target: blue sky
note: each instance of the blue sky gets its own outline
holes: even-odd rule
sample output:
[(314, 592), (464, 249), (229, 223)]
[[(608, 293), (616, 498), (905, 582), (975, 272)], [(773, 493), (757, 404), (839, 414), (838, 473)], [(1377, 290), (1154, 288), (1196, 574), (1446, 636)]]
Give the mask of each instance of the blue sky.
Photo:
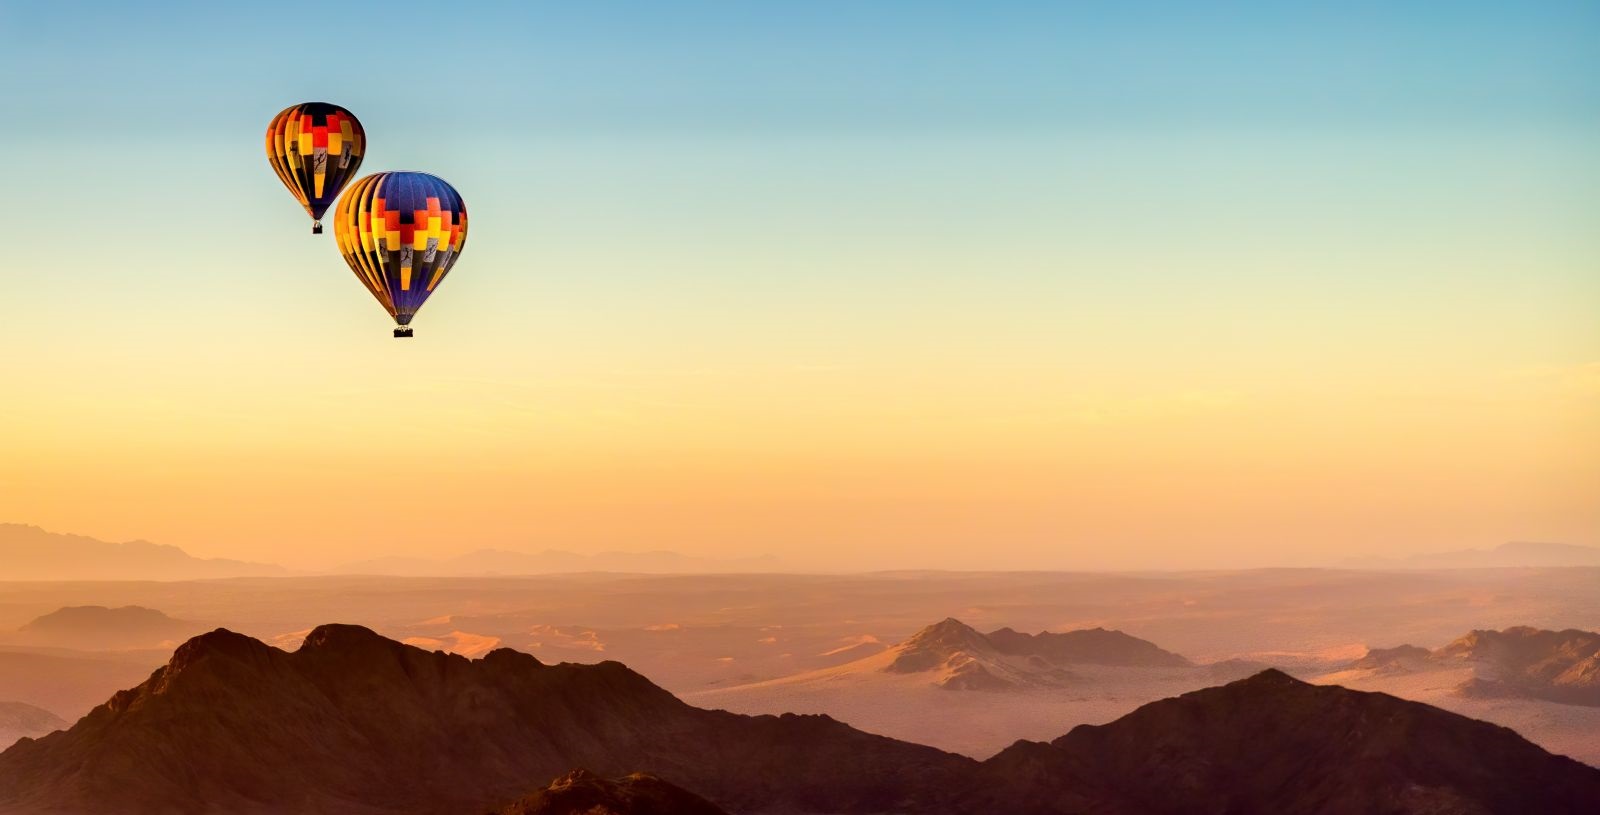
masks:
[[(1520, 477), (1510, 498), (1503, 482), (1444, 479), (1410, 505), (1362, 497), (1256, 524), (1247, 495), (1213, 496), (1236, 514), (1190, 520), (1241, 558), (1261, 556), (1294, 525), (1336, 526), (1307, 552), (1404, 540), (1453, 545), (1523, 537), (1592, 539), (1600, 516), (1582, 500), (1600, 427), (1549, 382), (1584, 382), (1600, 357), (1600, 7), (1592, 3), (944, 3), (404, 4), (22, 3), (0, 2), (0, 79), (13, 230), (0, 344), (31, 351), (0, 362), (0, 375), (28, 396), (0, 409), (16, 446), (57, 469), (52, 481), (20, 463), (0, 472), (1, 516), (114, 537), (151, 537), (202, 548), (256, 515), (189, 520), (118, 502), (129, 487), (90, 461), (224, 454), (251, 472), (284, 472), (286, 456), (379, 456), (343, 423), (391, 393), (403, 395), (439, 466), (517, 496), (543, 478), (630, 480), (640, 496), (661, 488), (617, 451), (665, 445), (660, 472), (711, 461), (687, 504), (713, 514), (733, 482), (790, 489), (798, 475), (766, 463), (799, 447), (863, 451), (805, 464), (806, 479), (1026, 465), (1035, 449), (1067, 462), (1103, 438), (1147, 438), (1150, 427), (1084, 428), (1082, 419), (1226, 403), (1258, 406), (1267, 416), (1214, 415), (1183, 438), (1222, 437), (1244, 421), (1300, 430), (1291, 470), (1333, 472), (1306, 496), (1363, 485), (1389, 455), (1409, 463), (1395, 484), (1466, 463), (1426, 464), (1478, 437)], [(365, 168), (434, 171), (461, 190), (474, 219), (464, 259), (417, 319), (418, 343), (395, 344), (384, 317), (266, 168), (260, 134), (274, 112), (300, 100), (338, 101), (361, 117), (371, 141)], [(1079, 475), (1045, 468), (1035, 507), (974, 500), (963, 531), (1026, 515), (1013, 562), (1028, 566), (1053, 544), (1118, 539), (1132, 556), (1173, 546), (1173, 530), (1119, 533), (1113, 518), (1085, 525), (1057, 512)], [(715, 531), (656, 516), (662, 541), (618, 530), (582, 542), (726, 549), (785, 534), (793, 514), (851, 516), (825, 501)], [(878, 514), (807, 533), (833, 541), (918, 539), (906, 504), (966, 494), (951, 481), (860, 499)], [(449, 539), (439, 528), (403, 534), (355, 510), (331, 510), (263, 531), (261, 539), (381, 530), (398, 547), (433, 552)], [(527, 541), (560, 505), (519, 522), (510, 497), (503, 506), (460, 501), (438, 512), (459, 525), (492, 515), (495, 542)], [(221, 504), (263, 489), (217, 462), (171, 474), (168, 491), (219, 483)], [(1174, 441), (1173, 472), (1231, 465)], [(548, 463), (536, 474), (498, 457), (497, 443)], [(651, 522), (646, 498), (616, 499)], [(1327, 458), (1366, 445), (1363, 464)], [(1513, 411), (1501, 397), (1520, 388), (1532, 393)], [(275, 500), (312, 500), (280, 485)]]

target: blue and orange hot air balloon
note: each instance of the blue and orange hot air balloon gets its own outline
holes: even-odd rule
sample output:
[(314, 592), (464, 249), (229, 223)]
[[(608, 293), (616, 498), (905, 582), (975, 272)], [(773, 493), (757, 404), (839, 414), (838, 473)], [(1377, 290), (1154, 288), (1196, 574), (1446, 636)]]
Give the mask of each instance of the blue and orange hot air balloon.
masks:
[(357, 180), (339, 202), (334, 222), (338, 246), (350, 268), (396, 322), (394, 337), (411, 337), (410, 321), (460, 257), (466, 237), (468, 213), (460, 196), (452, 186), (436, 176), (415, 172), (384, 172)]
[(346, 109), (329, 103), (310, 102), (290, 106), (273, 118), (266, 131), (266, 151), (272, 167), (289, 190), (313, 218), (313, 234), (320, 234), (322, 230), (320, 220), (348, 182), (356, 176), (365, 150), (365, 134), (360, 122)]

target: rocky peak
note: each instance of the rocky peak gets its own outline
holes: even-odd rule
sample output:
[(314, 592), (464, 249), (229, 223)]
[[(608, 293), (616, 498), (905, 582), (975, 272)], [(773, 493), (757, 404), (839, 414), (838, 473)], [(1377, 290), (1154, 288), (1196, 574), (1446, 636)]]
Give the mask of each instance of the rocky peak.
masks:
[(306, 637), (301, 647), (304, 650), (339, 650), (343, 651), (364, 650), (375, 648), (388, 648), (396, 643), (363, 626), (347, 624), (325, 624), (312, 629)]
[(916, 673), (930, 670), (954, 662), (966, 662), (970, 657), (996, 654), (994, 646), (983, 634), (954, 618), (947, 618), (941, 622), (925, 627), (899, 646), (897, 657), (883, 670), (893, 673)]
[(986, 643), (984, 636), (972, 627), (955, 618), (951, 617), (925, 627), (912, 636), (908, 642), (917, 643), (965, 644), (978, 643)]
[(260, 655), (274, 649), (255, 639), (224, 628), (217, 628), (210, 632), (193, 637), (185, 642), (176, 649), (167, 667), (168, 671), (178, 671), (211, 658), (247, 658)]

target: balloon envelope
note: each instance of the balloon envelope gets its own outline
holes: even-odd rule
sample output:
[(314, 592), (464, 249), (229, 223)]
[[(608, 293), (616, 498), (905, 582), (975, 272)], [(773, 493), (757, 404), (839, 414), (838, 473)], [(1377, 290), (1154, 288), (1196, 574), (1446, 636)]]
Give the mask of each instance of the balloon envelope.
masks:
[(273, 118), (266, 131), (266, 151), (270, 162), (280, 179), (315, 221), (322, 217), (348, 182), (356, 176), (365, 150), (365, 132), (354, 115), (340, 106), (321, 102), (308, 102), (288, 107)]
[(466, 239), (467, 213), (461, 197), (447, 182), (429, 174), (413, 172), (389, 172), (376, 174), (357, 180), (341, 200), (334, 221), (339, 248), (350, 268), (399, 325), (407, 326), (459, 257)]

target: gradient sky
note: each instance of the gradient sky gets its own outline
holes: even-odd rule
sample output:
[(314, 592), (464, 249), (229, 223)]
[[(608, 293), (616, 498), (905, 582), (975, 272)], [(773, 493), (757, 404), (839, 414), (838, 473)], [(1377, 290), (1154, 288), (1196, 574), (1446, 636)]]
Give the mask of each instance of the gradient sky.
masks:
[[(1585, 3), (932, 3), (920, 2), (472, 4), (112, 4), (2, 0), (0, 75), (9, 211), (0, 342), (0, 518), (116, 540), (143, 537), (201, 553), (315, 567), (378, 554), (449, 554), (475, 548), (672, 549), (717, 557), (772, 553), (794, 568), (970, 567), (1059, 568), (1299, 564), (1537, 539), (1600, 545), (1600, 5)], [(465, 255), (403, 343), (390, 338), (388, 319), (274, 177), (261, 150), (265, 123), (284, 106), (309, 99), (340, 102), (363, 119), (371, 144), (363, 170), (431, 170), (459, 188), (474, 219)]]

